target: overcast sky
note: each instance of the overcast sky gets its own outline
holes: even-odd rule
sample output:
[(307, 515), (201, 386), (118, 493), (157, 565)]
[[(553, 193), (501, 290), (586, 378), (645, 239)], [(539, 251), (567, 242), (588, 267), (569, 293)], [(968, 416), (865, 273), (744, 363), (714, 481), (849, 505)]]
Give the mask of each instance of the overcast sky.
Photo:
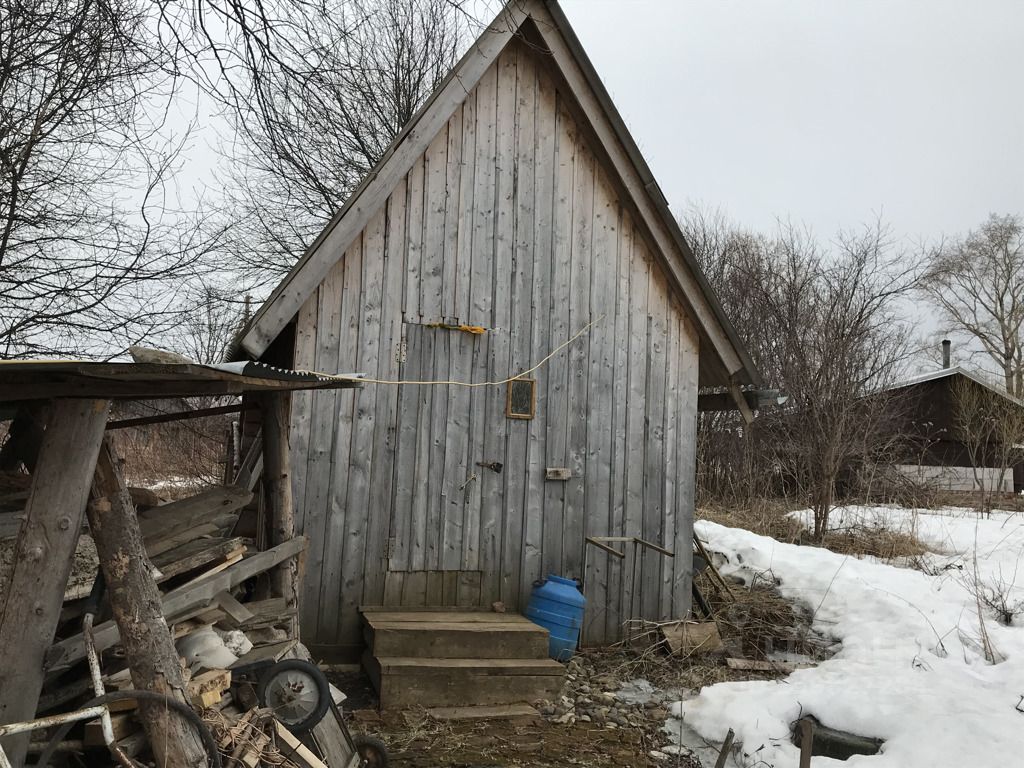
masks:
[(807, 224), (823, 237), (882, 215), (896, 234), (911, 241), (930, 240), (976, 226), (991, 212), (1024, 213), (1024, 2), (1020, 0), (758, 0), (752, 3), (735, 0), (561, 0), (566, 13), (675, 210), (692, 201), (724, 209), (738, 222), (757, 228), (771, 227), (777, 215)]

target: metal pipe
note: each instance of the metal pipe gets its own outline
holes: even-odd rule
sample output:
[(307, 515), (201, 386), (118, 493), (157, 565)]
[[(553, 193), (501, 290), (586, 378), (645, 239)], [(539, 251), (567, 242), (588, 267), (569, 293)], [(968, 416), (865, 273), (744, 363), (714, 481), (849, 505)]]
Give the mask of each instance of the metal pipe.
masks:
[(941, 343), (942, 345), (942, 365), (943, 369), (949, 369), (951, 366), (951, 341), (948, 339), (943, 339)]

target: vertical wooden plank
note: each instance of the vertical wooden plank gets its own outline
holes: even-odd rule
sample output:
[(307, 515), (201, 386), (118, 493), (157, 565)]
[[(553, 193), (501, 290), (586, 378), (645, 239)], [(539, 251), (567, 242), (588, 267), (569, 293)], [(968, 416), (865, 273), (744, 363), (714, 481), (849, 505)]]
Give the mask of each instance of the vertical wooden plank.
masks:
[[(273, 548), (295, 537), (294, 499), (292, 493), (291, 458), (289, 438), (290, 392), (269, 393), (260, 398), (263, 421), (262, 427), (264, 458), (262, 478), (265, 508), (269, 515), (269, 545)], [(276, 596), (283, 597), (289, 614), (295, 617), (298, 609), (298, 563), (296, 558), (289, 558), (275, 567), (271, 574), (273, 592)], [(290, 636), (297, 637), (297, 618), (292, 618)]]
[[(627, 449), (626, 432), (628, 397), (630, 294), (630, 270), (633, 242), (633, 227), (630, 215), (619, 205), (617, 210), (616, 267), (614, 329), (615, 346), (614, 351), (612, 385), (612, 415), (610, 429), (612, 443), (611, 466), (611, 498), (609, 504), (609, 535), (625, 536), (626, 470)], [(623, 595), (623, 577), (627, 570), (626, 561), (617, 558), (608, 561), (608, 571), (606, 639), (614, 642), (620, 638), (624, 616)]]
[[(585, 536), (610, 536), (611, 473), (615, 436), (610, 427), (613, 410), (616, 287), (618, 218), (617, 201), (600, 166), (595, 164), (593, 248), (590, 290), (591, 315), (597, 320), (589, 337), (588, 416), (592, 421), (587, 430), (586, 467)], [(610, 556), (592, 547), (587, 554), (588, 572), (584, 575), (589, 614), (586, 618), (585, 637), (588, 644), (604, 644), (607, 634), (608, 580)]]
[[(645, 456), (647, 351), (649, 264), (645, 245), (634, 229), (633, 247), (630, 259), (630, 296), (628, 338), (628, 371), (626, 429), (626, 492), (623, 524), (625, 536), (642, 536), (644, 472), (646, 468)], [(623, 583), (623, 608), (626, 619), (635, 618), (639, 615), (640, 601), (639, 596), (640, 584), (634, 583), (634, 574), (640, 567), (628, 559), (624, 562)], [(630, 596), (634, 598), (630, 609)]]
[[(648, 303), (647, 370), (645, 399), (646, 405), (646, 445), (642, 516), (642, 538), (664, 545), (669, 542), (661, 540), (664, 506), (664, 432), (666, 357), (666, 328), (668, 295), (667, 285), (658, 268), (652, 264), (649, 274)], [(649, 551), (642, 576), (643, 618), (657, 619), (662, 555)]]
[(462, 133), (461, 146), (457, 234), (455, 261), (454, 296), (454, 316), (460, 322), (470, 322), (470, 283), (472, 257), (473, 221), (475, 183), (476, 137), (476, 104), (477, 92), (475, 88), (467, 96), (463, 104), (461, 113), (462, 119), (461, 129)]
[(384, 593), (381, 605), (391, 607), (400, 607), (402, 603), (402, 594), (405, 572), (403, 571), (389, 571), (385, 572), (384, 587)]
[[(549, 76), (536, 68), (534, 202), (532, 299), (533, 315), (530, 350), (537, 361), (551, 349), (550, 322), (552, 244), (554, 201), (556, 95)], [(527, 447), (528, 482), (524, 510), (525, 515), (519, 593), (523, 601), (529, 595), (533, 581), (544, 576), (543, 548), (544, 542), (544, 518), (547, 423), (550, 417), (548, 396), (551, 368), (546, 366), (536, 371), (537, 389), (536, 417), (528, 422), (529, 428)]]
[(423, 570), (409, 571), (404, 574), (401, 603), (402, 607), (421, 607), (426, 605), (426, 583), (427, 572)]
[[(444, 515), (450, 493), (456, 493), (457, 489), (445, 487), (444, 469), (447, 450), (448, 405), (453, 387), (446, 385), (431, 385), (423, 387), (429, 391), (430, 403), (430, 414), (427, 463), (431, 468), (427, 475), (424, 489), (427, 497), (426, 508), (426, 536), (425, 569), (442, 569), (444, 525)], [(429, 379), (434, 380), (448, 380), (450, 376), (450, 352), (453, 339), (451, 331), (440, 329), (426, 329), (425, 334), (431, 337), (433, 348), (433, 361)]]
[[(431, 410), (433, 399), (432, 390), (440, 388), (428, 385), (412, 385), (418, 399), (416, 426), (414, 433), (415, 457), (414, 481), (411, 488), (412, 506), (409, 571), (427, 570), (428, 514), (428, 482), (432, 472), (436, 476), (436, 465), (431, 466), (433, 440), (431, 434), (432, 425)], [(434, 377), (434, 344), (436, 332), (421, 326), (407, 328), (407, 342), (410, 356), (418, 353), (420, 362), (420, 380), (427, 381)], [(413, 347), (420, 347), (415, 353)]]
[[(367, 605), (381, 604), (387, 567), (386, 549), (391, 530), (394, 491), (397, 466), (398, 406), (401, 388), (397, 386), (380, 386), (377, 393), (374, 434), (365, 551), (366, 572), (362, 600)], [(406, 223), (406, 184), (402, 180), (388, 202), (386, 240), (383, 258), (383, 291), (378, 366), (380, 377), (386, 380), (398, 380), (400, 376), (400, 356), (402, 349), (402, 320), (401, 313)]]
[[(515, 196), (516, 130), (516, 89), (518, 48), (506, 48), (497, 62), (495, 153), (493, 294), (491, 323), (493, 330), (488, 340), (486, 377), (493, 382), (509, 378), (511, 349), (509, 330), (512, 316), (511, 295), (514, 266), (516, 200)], [(507, 509), (505, 498), (505, 477), (483, 469), (481, 488), (482, 497), (478, 519), (468, 513), (466, 523), (466, 543), (464, 559), (467, 569), (483, 571), (478, 601), (485, 605), (500, 599), (502, 537)], [(509, 421), (505, 416), (505, 387), (488, 387), (485, 392), (486, 400), (483, 428), (483, 462), (506, 462), (506, 439)]]
[[(330, 507), (331, 473), (335, 442), (338, 437), (336, 427), (338, 392), (334, 390), (318, 390), (313, 395), (304, 502), (304, 516), (303, 531), (310, 539), (305, 564), (305, 575), (300, 603), (301, 631), (307, 635), (319, 639), (320, 600)], [(316, 371), (337, 372), (341, 339), (341, 311), (344, 270), (343, 262), (339, 260), (320, 287), (317, 311), (316, 352)]]
[(425, 322), (437, 322), (443, 320), (442, 295), (442, 280), (445, 219), (448, 199), (447, 170), (448, 130), (446, 126), (430, 144), (424, 156), (425, 183), (423, 244), (419, 280), (420, 313)]
[(672, 602), (674, 616), (686, 616), (691, 606), (692, 544), (695, 497), (696, 441), (699, 352), (699, 338), (695, 329), (688, 319), (683, 318), (680, 337), (682, 347), (680, 381), (677, 397), (680, 403), (677, 472), (676, 536), (674, 546), (676, 552)]
[(458, 582), (459, 572), (454, 570), (443, 571), (442, 588), (442, 604), (446, 606), (453, 606), (457, 605), (458, 597)]
[(457, 298), (457, 259), (461, 205), (461, 177), (464, 166), (464, 160), (462, 148), (463, 134), (463, 109), (460, 105), (449, 119), (447, 133), (446, 174), (446, 199), (444, 211), (444, 225), (443, 254), (441, 267), (442, 275), (442, 291), (441, 298), (442, 316), (452, 322), (458, 317)]
[[(569, 338), (569, 302), (571, 270), (574, 159), (576, 146), (575, 125), (565, 106), (559, 102), (555, 113), (556, 129), (555, 179), (552, 221), (552, 256), (550, 262), (550, 329), (548, 349), (554, 349)], [(564, 349), (547, 363), (546, 467), (566, 467), (568, 463), (568, 352)], [(566, 483), (558, 480), (545, 483), (544, 508), (543, 571), (567, 575), (562, 557), (562, 547), (565, 524), (565, 503)]]
[[(470, 478), (475, 469), (468, 460), (471, 420), (469, 388), (460, 386), (446, 387), (448, 398), (448, 412), (444, 427), (446, 444), (443, 467), (443, 490), (441, 554), (438, 567), (448, 570), (458, 570), (463, 567), (464, 534), (466, 499), (469, 494)], [(460, 332), (446, 332), (450, 353), (450, 367), (446, 372), (453, 381), (472, 381), (472, 367), (475, 338), (468, 334)]]
[[(470, 315), (472, 323), (494, 329), (493, 313), (495, 245), (497, 77), (499, 64), (490, 67), (477, 84), (474, 187), (472, 224), (473, 230), (470, 272)], [(460, 555), (463, 559), (462, 568), (475, 568), (479, 549), (479, 526), (483, 500), (483, 483), (491, 481), (475, 463), (498, 460), (485, 455), (486, 411), (487, 388), (475, 387), (469, 391), (469, 441), (465, 476), (477, 478), (465, 488)], [(490, 348), (496, 337), (489, 335), (472, 339), (472, 382), (487, 381)]]
[[(680, 399), (685, 394), (680, 391), (679, 380), (681, 347), (680, 338), (680, 318), (681, 308), (678, 302), (673, 300), (670, 304), (667, 322), (667, 362), (666, 369), (663, 479), (664, 489), (664, 508), (661, 541), (679, 555), (676, 549), (677, 505), (676, 493), (678, 453), (677, 449), (679, 421)], [(673, 614), (672, 598), (673, 578), (677, 565), (671, 560), (663, 558), (661, 570), (661, 580), (658, 619), (684, 618)]]
[[(513, 263), (510, 291), (510, 375), (528, 369), (532, 363), (534, 238), (535, 132), (536, 73), (533, 58), (516, 44), (518, 50), (515, 117), (515, 167), (514, 171), (515, 209)], [(523, 557), (524, 522), (529, 510), (529, 474), (532, 470), (528, 460), (528, 438), (531, 422), (519, 420), (506, 420), (507, 438), (506, 442), (504, 510), (501, 557), (501, 581), (498, 598), (514, 611), (519, 606), (520, 574)], [(507, 395), (507, 385), (497, 390), (499, 401), (503, 402)]]
[[(338, 618), (338, 638), (341, 645), (359, 645), (361, 641), (361, 627), (357, 608), (362, 599), (365, 575), (367, 571), (366, 546), (371, 526), (370, 492), (374, 453), (375, 431), (386, 432), (387, 423), (376, 423), (377, 399), (388, 387), (371, 385), (353, 391), (353, 419), (347, 490), (344, 503), (346, 533), (342, 548), (340, 608)], [(360, 291), (354, 317), (357, 326), (355, 370), (380, 372), (384, 364), (380, 342), (384, 308), (384, 287), (387, 210), (385, 206), (370, 221), (364, 233), (361, 257)]]
[[(309, 443), (312, 430), (312, 418), (314, 395), (313, 391), (297, 391), (292, 394), (289, 443), (291, 450), (291, 474), (296, 533), (300, 534), (305, 532), (305, 497), (308, 478), (308, 461)], [(299, 370), (313, 370), (316, 364), (316, 330), (319, 287), (303, 305), (297, 316), (295, 344), (292, 367)]]
[[(109, 402), (101, 400), (65, 400), (52, 403), (32, 481), (23, 522), (17, 539), (4, 602), (0, 610), (0, 723), (29, 720), (34, 717), (43, 681), (43, 658), (52, 641), (59, 619), (65, 590), (72, 565), (107, 418)], [(3, 743), (14, 764), (21, 764), (30, 739), (26, 735), (7, 738)]]
[(426, 589), (425, 604), (429, 606), (440, 606), (444, 605), (443, 596), (443, 583), (444, 571), (438, 570), (432, 570), (427, 572), (426, 581)]
[[(417, 485), (418, 447), (422, 434), (419, 429), (421, 421), (420, 407), (423, 403), (424, 387), (412, 385), (398, 386), (398, 403), (396, 421), (397, 444), (395, 448), (394, 497), (391, 503), (391, 519), (388, 548), (390, 552), (388, 563), (388, 571), (411, 571), (413, 556), (413, 541), (415, 537), (414, 515), (415, 499), (422, 491)], [(402, 344), (404, 351), (405, 361), (399, 365), (400, 379), (409, 381), (422, 380), (424, 346), (421, 337), (422, 327), (415, 324), (404, 324)]]
[[(590, 506), (587, 502), (587, 440), (589, 416), (588, 397), (589, 360), (593, 335), (589, 332), (567, 348), (568, 375), (567, 446), (568, 465), (572, 475), (565, 487), (564, 534), (562, 545), (562, 568), (565, 573), (577, 577), (582, 577), (583, 542), (586, 516)], [(574, 334), (592, 320), (590, 301), (594, 214), (594, 157), (586, 148), (581, 137), (577, 137), (573, 179), (572, 225), (569, 286), (569, 333)]]
[(456, 605), (460, 607), (476, 607), (481, 605), (481, 572), (474, 570), (463, 570), (458, 573), (458, 580), (456, 601)]
[[(316, 638), (320, 644), (336, 644), (338, 640), (338, 618), (341, 611), (344, 546), (348, 536), (346, 500), (351, 470), (350, 462), (354, 421), (354, 390), (340, 390), (332, 420), (335, 438), (330, 466), (330, 485), (324, 545), (324, 553), (320, 589), (320, 606)], [(361, 305), (363, 238), (359, 237), (351, 246), (340, 263), (343, 269), (340, 323), (340, 336), (337, 353), (338, 365), (346, 370), (353, 370), (357, 360), (357, 350), (362, 342), (359, 322)]]
[(424, 229), (425, 225), (426, 165), (424, 158), (420, 157), (414, 163), (407, 176), (407, 219), (404, 279), (403, 319), (409, 322), (419, 322), (422, 317), (419, 295)]

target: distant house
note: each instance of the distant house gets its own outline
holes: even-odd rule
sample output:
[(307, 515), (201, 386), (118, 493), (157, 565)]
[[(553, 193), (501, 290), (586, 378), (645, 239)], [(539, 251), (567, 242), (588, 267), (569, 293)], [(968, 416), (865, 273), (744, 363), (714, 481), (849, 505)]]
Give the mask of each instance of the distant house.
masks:
[[(368, 383), (363, 389), (297, 395), (290, 419), (298, 526), (310, 539), (301, 604), (303, 637), (321, 657), (351, 657), (362, 644), (358, 605), (487, 607), (501, 600), (509, 610), (523, 610), (534, 580), (553, 573), (585, 579), (588, 604), (585, 633), (591, 643), (617, 639), (626, 619), (685, 617), (690, 607), (697, 387), (718, 387), (740, 396), (740, 386), (757, 383), (758, 376), (693, 257), (658, 185), (556, 2), (515, 0), (501, 11), (255, 316), (240, 340), (247, 354), (267, 362), (323, 372), (360, 372), (381, 381), (501, 382), (557, 353), (521, 380), (489, 386)], [(652, 551), (634, 564), (584, 546), (586, 536), (640, 537), (675, 552), (672, 559)]]
[(906, 420), (899, 426), (911, 437), (910, 446), (903, 450), (902, 457), (895, 467), (901, 474), (939, 490), (970, 492), (978, 490), (982, 482), (985, 489), (1008, 493), (1024, 491), (1024, 463), (1001, 468), (998, 456), (1005, 454), (994, 445), (981, 445), (972, 452), (961, 425), (971, 419), (963, 413), (965, 388), (972, 388), (990, 398), (998, 398), (1011, 408), (1024, 408), (1024, 404), (977, 374), (960, 367), (946, 367), (900, 382), (889, 389), (890, 394), (906, 397)]

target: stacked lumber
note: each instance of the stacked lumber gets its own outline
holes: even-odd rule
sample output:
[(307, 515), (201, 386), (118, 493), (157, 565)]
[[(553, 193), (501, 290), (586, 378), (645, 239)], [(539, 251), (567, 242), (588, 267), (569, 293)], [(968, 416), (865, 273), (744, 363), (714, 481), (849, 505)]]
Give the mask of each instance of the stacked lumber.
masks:
[[(301, 552), (306, 541), (299, 537), (265, 551), (258, 551), (252, 538), (236, 535), (240, 513), (256, 506), (250, 489), (220, 485), (180, 500), (162, 504), (152, 493), (131, 489), (144, 544), (162, 600), (164, 613), (180, 656), (190, 637), (203, 631), (217, 636), (231, 663), (213, 667), (198, 658), (187, 669), (189, 699), (196, 710), (205, 712), (234, 728), (256, 704), (252, 692), (246, 709), (233, 699), (232, 666), (280, 658), (294, 648), (294, 606), (290, 610), (283, 597), (269, 597), (267, 571)], [(96, 550), (86, 526), (81, 535), (55, 639), (46, 656), (47, 679), (37, 709), (37, 716), (67, 711), (93, 696), (81, 630), (87, 598), (99, 569)], [(96, 619), (94, 634), (108, 692), (134, 688), (119, 647), (118, 628), (105, 607)], [(254, 740), (270, 751), (264, 761), (259, 750), (246, 752), (237, 765), (323, 765), (317, 761), (278, 757), (294, 753), (266, 715), (249, 715), (248, 730), (263, 732), (267, 738)], [(4, 588), (3, 566), (13, 549), (28, 492), (7, 481), (0, 496), (0, 597)], [(149, 746), (135, 715), (135, 702), (112, 703), (114, 732), (128, 755), (141, 754)], [(106, 755), (98, 720), (78, 728), (83, 745)], [(227, 757), (239, 745), (232, 742)]]

